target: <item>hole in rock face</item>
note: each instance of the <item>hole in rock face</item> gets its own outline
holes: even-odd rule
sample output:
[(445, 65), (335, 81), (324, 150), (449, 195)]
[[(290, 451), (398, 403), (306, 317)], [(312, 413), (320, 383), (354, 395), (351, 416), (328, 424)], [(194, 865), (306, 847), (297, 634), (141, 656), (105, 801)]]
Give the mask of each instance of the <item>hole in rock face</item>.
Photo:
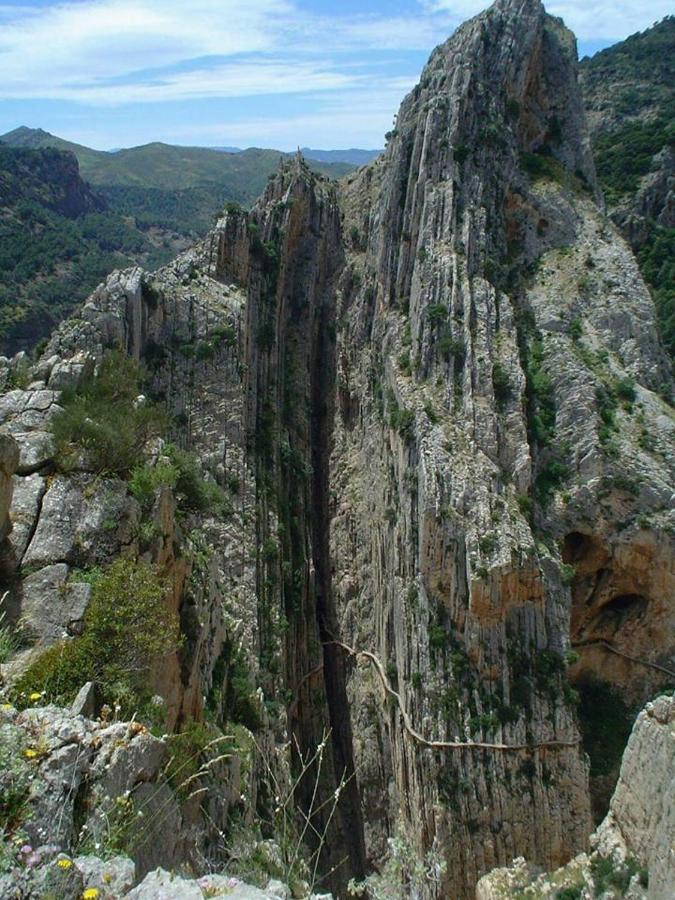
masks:
[(637, 594), (624, 594), (613, 597), (603, 608), (603, 613), (609, 613), (621, 616), (628, 614), (636, 616), (642, 615), (646, 610), (648, 603), (647, 599)]
[(567, 564), (576, 564), (580, 562), (592, 552), (594, 545), (593, 538), (580, 532), (572, 532), (565, 537), (563, 551), (563, 561)]
[(651, 621), (657, 611), (645, 570), (642, 547), (636, 547), (628, 552), (625, 544), (607, 542), (601, 536), (573, 530), (565, 536), (562, 551), (563, 562), (572, 567), (570, 624), (572, 645), (579, 655), (579, 661), (570, 669), (570, 677), (580, 697), (579, 721), (584, 747), (590, 758), (590, 793), (594, 817), (597, 823), (605, 816), (618, 776), (622, 757), (636, 715), (652, 691), (644, 668), (622, 655), (648, 658), (654, 644)]
[(594, 821), (599, 824), (607, 813), (611, 797), (615, 787), (622, 758), (633, 724), (635, 712), (624, 700), (620, 690), (598, 677), (589, 673), (581, 677), (575, 685), (579, 695), (578, 714), (584, 749), (590, 758), (590, 786), (591, 802)]

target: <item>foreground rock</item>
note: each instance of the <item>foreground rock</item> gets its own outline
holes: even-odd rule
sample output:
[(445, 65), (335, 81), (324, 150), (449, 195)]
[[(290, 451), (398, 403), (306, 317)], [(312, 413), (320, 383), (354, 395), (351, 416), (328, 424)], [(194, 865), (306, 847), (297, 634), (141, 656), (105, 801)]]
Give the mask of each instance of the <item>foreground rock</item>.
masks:
[(512, 898), (540, 898), (544, 900), (572, 896), (589, 900), (601, 897), (649, 898), (653, 900), (669, 900), (672, 896), (675, 867), (675, 696), (661, 696), (646, 706), (637, 719), (623, 758), (619, 780), (611, 802), (608, 815), (590, 839), (593, 850), (590, 855), (582, 854), (552, 874), (540, 874), (521, 857), (510, 867), (494, 871), (478, 881), (476, 900), (508, 900)]

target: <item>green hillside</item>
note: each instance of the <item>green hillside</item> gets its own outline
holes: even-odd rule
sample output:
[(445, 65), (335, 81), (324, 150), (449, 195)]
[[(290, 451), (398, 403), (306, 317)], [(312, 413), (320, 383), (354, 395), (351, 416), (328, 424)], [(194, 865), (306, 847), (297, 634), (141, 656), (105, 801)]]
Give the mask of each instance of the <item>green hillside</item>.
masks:
[(598, 176), (612, 216), (624, 229), (636, 253), (643, 274), (652, 290), (658, 310), (663, 340), (671, 355), (675, 360), (675, 230), (667, 205), (667, 191), (657, 192), (648, 198), (640, 193), (648, 176), (660, 170), (666, 175), (671, 164), (664, 156), (664, 151), (675, 146), (675, 16), (668, 16), (651, 28), (582, 61), (580, 65), (580, 77), (591, 133)]
[[(113, 153), (98, 151), (63, 140), (40, 129), (21, 127), (0, 137), (0, 351), (7, 354), (31, 347), (75, 308), (111, 270), (137, 264), (152, 269), (169, 261), (178, 251), (205, 233), (228, 201), (250, 205), (263, 190), (269, 175), (277, 169), (282, 154), (272, 150), (251, 149), (238, 153), (154, 143)], [(335, 178), (355, 168), (347, 163), (310, 162), (313, 169)]]
[(0, 146), (0, 353), (9, 354), (29, 348), (46, 335), (86, 297), (113, 269), (138, 264), (153, 268), (171, 259), (188, 241), (180, 234), (138, 227), (134, 218), (126, 218), (108, 207), (104, 198), (89, 188), (79, 175), (77, 160), (71, 153), (49, 148), (35, 149)]
[[(235, 200), (250, 203), (257, 197), (264, 186), (267, 176), (278, 168), (280, 158), (287, 155), (275, 150), (252, 148), (235, 153), (200, 147), (183, 147), (156, 142), (111, 153), (92, 149), (66, 141), (41, 130), (22, 127), (1, 136), (0, 141), (9, 145), (34, 148), (50, 146), (75, 153), (79, 163), (82, 177), (95, 186), (123, 185), (168, 190), (177, 190), (208, 185), (218, 185), (238, 195)], [(332, 178), (337, 178), (353, 170), (354, 166), (347, 163), (321, 162), (311, 160), (310, 167), (315, 171)]]

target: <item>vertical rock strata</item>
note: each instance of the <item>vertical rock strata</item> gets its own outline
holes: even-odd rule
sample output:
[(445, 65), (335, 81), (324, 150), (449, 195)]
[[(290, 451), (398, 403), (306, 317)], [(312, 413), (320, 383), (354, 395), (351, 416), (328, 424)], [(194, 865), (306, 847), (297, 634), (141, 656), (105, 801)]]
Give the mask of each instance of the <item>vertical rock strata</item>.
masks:
[[(419, 735), (437, 743), (467, 740), (531, 745), (531, 751), (434, 748), (412, 736), (371, 662), (363, 659), (350, 673), (349, 689), (370, 854), (384, 853), (386, 837), (401, 825), (419, 851), (437, 846), (448, 863), (437, 896), (469, 896), (479, 874), (519, 853), (543, 865), (554, 866), (583, 845), (590, 830), (586, 766), (579, 740), (564, 663), (571, 639), (581, 657), (574, 670), (599, 673), (643, 700), (667, 675), (614, 654), (602, 642), (664, 666), (672, 655), (672, 539), (667, 530), (672, 480), (672, 417), (654, 391), (669, 380), (655, 331), (653, 307), (629, 250), (597, 208), (597, 190), (576, 81), (574, 38), (536, 2), (499, 2), (435, 50), (416, 89), (404, 100), (383, 158), (348, 179), (341, 192), (348, 249), (338, 312), (337, 415), (332, 458), (334, 584), (345, 644), (376, 654)], [(617, 384), (627, 384), (625, 405), (616, 399)]]
[[(289, 740), (294, 771), (323, 747), (297, 788), (298, 807), (312, 814), (308, 840), (321, 849), (321, 868), (337, 895), (387, 855), (387, 839), (399, 832), (416, 857), (432, 852), (439, 862), (420, 896), (469, 898), (480, 875), (519, 856), (553, 869), (584, 848), (591, 829), (588, 775), (570, 681), (599, 673), (638, 704), (666, 682), (673, 667), (673, 426), (668, 369), (655, 331), (653, 306), (630, 251), (601, 210), (575, 73), (575, 39), (537, 0), (501, 0), (434, 51), (418, 85), (404, 100), (383, 156), (336, 186), (311, 174), (300, 158), (282, 167), (251, 212), (229, 209), (206, 240), (151, 277), (137, 270), (114, 274), (52, 338), (28, 385), (0, 397), (0, 420), (21, 450), (1, 573), (45, 645), (82, 618), (88, 597), (80, 584), (64, 589), (70, 568), (104, 564), (119, 553), (160, 562), (170, 573), (186, 642), (156, 676), (174, 727), (202, 713), (205, 698), (226, 691), (228, 648), (242, 646), (267, 702), (264, 742)], [(79, 473), (52, 475), (48, 430), (62, 390), (91, 370), (109, 346), (118, 346), (150, 367), (153, 391), (165, 398), (180, 444), (198, 452), (206, 478), (223, 483), (234, 474), (240, 486), (229, 517), (196, 516), (189, 531), (175, 518), (171, 492), (164, 492), (155, 511), (160, 535), (149, 548), (138, 540), (139, 508), (120, 481)], [(38, 613), (51, 597), (50, 618)]]

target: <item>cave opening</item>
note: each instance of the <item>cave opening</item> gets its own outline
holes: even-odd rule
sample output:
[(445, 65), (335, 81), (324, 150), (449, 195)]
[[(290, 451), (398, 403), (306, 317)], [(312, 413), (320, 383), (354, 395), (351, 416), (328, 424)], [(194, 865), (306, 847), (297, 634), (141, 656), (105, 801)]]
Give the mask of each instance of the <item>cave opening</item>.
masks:
[(590, 760), (589, 784), (593, 816), (597, 824), (604, 818), (618, 778), (622, 757), (636, 716), (653, 689), (639, 657), (648, 638), (650, 599), (644, 592), (637, 576), (621, 562), (613, 548), (596, 535), (573, 530), (564, 539), (562, 550), (563, 563), (572, 568), (571, 582), (570, 639), (578, 660), (569, 668), (569, 677), (579, 696), (578, 716), (584, 749)]

